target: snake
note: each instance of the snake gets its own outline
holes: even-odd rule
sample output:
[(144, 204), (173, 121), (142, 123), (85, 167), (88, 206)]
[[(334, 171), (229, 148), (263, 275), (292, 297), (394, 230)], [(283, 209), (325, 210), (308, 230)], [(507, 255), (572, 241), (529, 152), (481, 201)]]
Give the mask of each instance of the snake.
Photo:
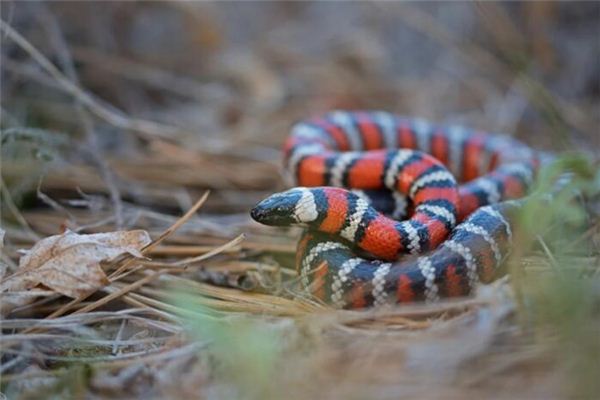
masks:
[(249, 213), (255, 221), (268, 226), (299, 226), (305, 228), (297, 247), (296, 266), (303, 289), (316, 298), (335, 307), (353, 309), (399, 303), (434, 302), (443, 298), (467, 296), (473, 292), (479, 283), (489, 283), (501, 274), (502, 266), (512, 247), (513, 221), (533, 183), (542, 158), (539, 153), (509, 135), (485, 132), (456, 125), (433, 124), (425, 119), (406, 117), (382, 111), (351, 111), (335, 110), (300, 121), (293, 125), (283, 148), (284, 168), (294, 188), (271, 195), (257, 204)]

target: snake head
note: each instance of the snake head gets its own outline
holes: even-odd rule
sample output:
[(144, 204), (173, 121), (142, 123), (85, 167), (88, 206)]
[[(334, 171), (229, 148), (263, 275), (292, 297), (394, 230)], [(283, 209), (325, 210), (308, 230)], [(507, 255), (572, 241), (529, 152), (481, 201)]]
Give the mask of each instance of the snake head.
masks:
[(251, 210), (250, 214), (253, 219), (259, 223), (272, 226), (306, 225), (312, 221), (316, 220), (318, 216), (317, 211), (317, 207), (311, 190), (306, 188), (295, 188), (286, 191), (274, 194), (263, 200), (259, 203)]

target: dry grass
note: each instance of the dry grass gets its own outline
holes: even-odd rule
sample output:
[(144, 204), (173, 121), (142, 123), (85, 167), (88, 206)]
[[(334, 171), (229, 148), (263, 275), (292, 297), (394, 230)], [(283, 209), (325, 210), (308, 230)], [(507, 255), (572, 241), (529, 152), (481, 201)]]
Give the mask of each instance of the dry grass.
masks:
[(20, 250), (67, 228), (83, 234), (123, 229), (147, 229), (154, 241), (142, 251), (147, 259), (124, 257), (103, 266), (111, 282), (102, 290), (71, 300), (45, 289), (37, 292), (35, 301), (16, 309), (1, 321), (1, 391), (11, 398), (69, 397), (74, 398), (405, 398), (590, 398), (598, 392), (599, 348), (600, 211), (598, 161), (578, 163), (566, 157), (562, 163), (576, 166), (585, 201), (557, 201), (552, 207), (530, 209), (523, 219), (523, 241), (507, 267), (511, 273), (467, 299), (364, 311), (338, 311), (298, 292), (293, 263), (297, 231), (266, 229), (251, 222), (246, 212), (258, 199), (285, 186), (279, 167), (279, 148), (292, 121), (329, 108), (380, 108), (499, 131), (508, 131), (537, 148), (597, 155), (600, 148), (597, 79), (586, 67), (583, 43), (591, 47), (600, 28), (595, 5), (556, 3), (353, 4), (341, 7), (324, 4), (115, 3), (100, 8), (94, 3), (2, 3), (2, 228), (6, 231), (0, 264), (10, 272), (16, 268)]

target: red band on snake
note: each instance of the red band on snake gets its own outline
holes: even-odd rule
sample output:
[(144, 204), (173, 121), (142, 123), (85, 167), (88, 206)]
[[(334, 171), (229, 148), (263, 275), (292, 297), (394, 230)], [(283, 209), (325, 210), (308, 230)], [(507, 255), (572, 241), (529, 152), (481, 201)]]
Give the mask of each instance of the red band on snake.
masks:
[(505, 135), (494, 135), (454, 126), (439, 126), (420, 119), (405, 118), (382, 112), (354, 112), (336, 111), (295, 124), (284, 148), (284, 163), (294, 183), (300, 186), (271, 196), (259, 203), (251, 212), (252, 217), (263, 224), (279, 226), (299, 225), (307, 228), (298, 247), (298, 268), (304, 288), (317, 297), (338, 307), (357, 308), (394, 302), (433, 301), (442, 298), (468, 295), (479, 281), (490, 282), (509, 250), (511, 237), (511, 214), (520, 204), (508, 200), (523, 197), (532, 183), (539, 162), (536, 153), (523, 144)]

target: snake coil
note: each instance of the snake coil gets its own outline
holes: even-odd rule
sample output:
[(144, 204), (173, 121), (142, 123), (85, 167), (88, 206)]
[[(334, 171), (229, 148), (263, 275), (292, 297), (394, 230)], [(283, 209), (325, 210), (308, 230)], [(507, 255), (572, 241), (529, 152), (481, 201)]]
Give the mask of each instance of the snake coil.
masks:
[(288, 173), (298, 187), (272, 195), (258, 204), (251, 212), (252, 218), (263, 224), (277, 226), (299, 225), (307, 228), (298, 245), (297, 264), (303, 287), (317, 297), (340, 308), (359, 308), (393, 302), (433, 301), (442, 298), (468, 295), (479, 282), (488, 282), (496, 277), (498, 268), (509, 251), (511, 240), (511, 216), (521, 203), (513, 200), (523, 197), (530, 187), (540, 161), (538, 154), (522, 143), (507, 136), (490, 134), (454, 126), (438, 126), (421, 119), (404, 118), (384, 112), (368, 111), (358, 112), (334, 111), (294, 125), (284, 148), (284, 162)]

